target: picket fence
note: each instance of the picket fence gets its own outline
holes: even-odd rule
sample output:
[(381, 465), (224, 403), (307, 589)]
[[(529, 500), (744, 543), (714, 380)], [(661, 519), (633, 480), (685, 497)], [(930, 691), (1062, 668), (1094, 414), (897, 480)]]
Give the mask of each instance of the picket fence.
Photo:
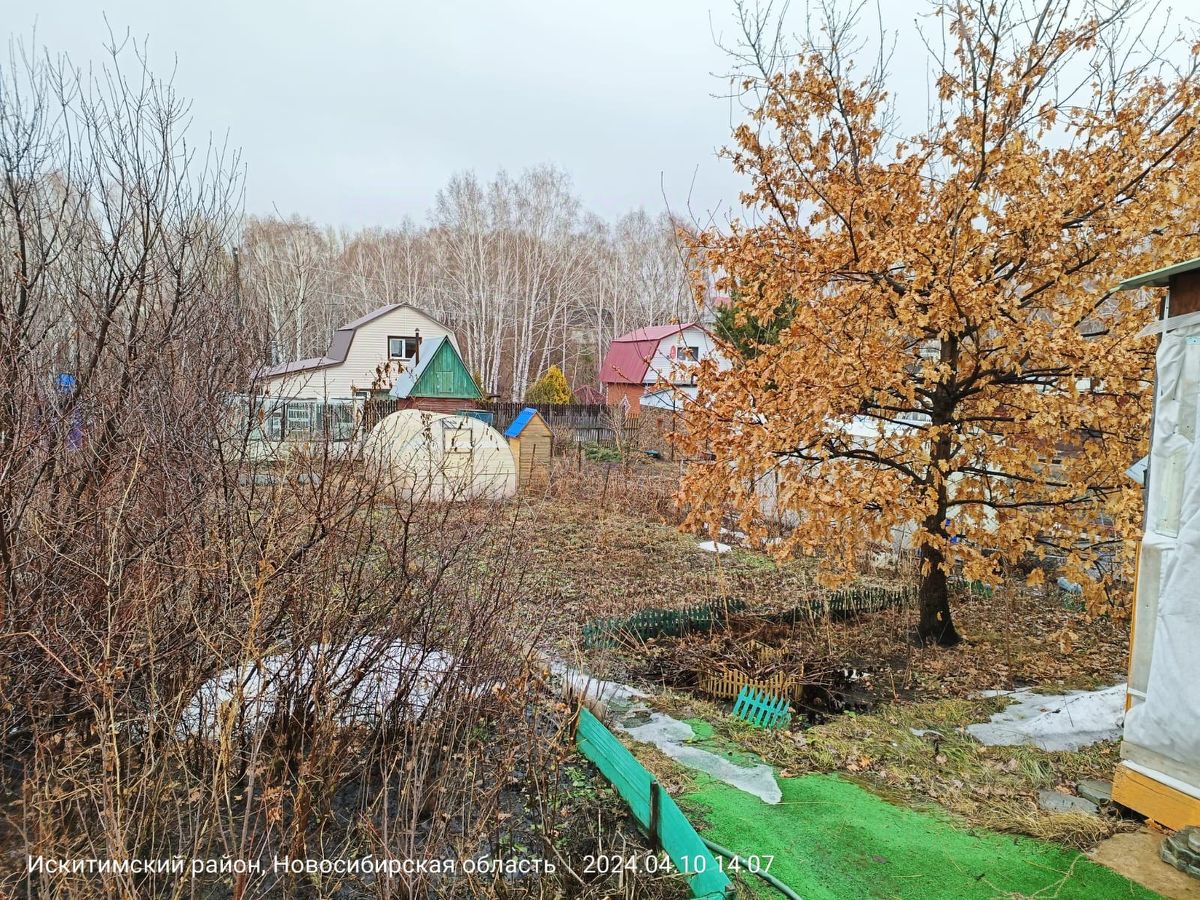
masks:
[(615, 617), (585, 623), (582, 630), (584, 648), (609, 648), (628, 640), (639, 640), (643, 641), (662, 636), (679, 636), (696, 630), (710, 630), (724, 621), (729, 614), (739, 612), (747, 607), (743, 600), (717, 602), (676, 609), (649, 608), (627, 617)]
[(791, 717), (790, 707), (786, 698), (746, 685), (739, 692), (732, 711), (733, 716), (755, 727), (770, 729), (786, 727)]

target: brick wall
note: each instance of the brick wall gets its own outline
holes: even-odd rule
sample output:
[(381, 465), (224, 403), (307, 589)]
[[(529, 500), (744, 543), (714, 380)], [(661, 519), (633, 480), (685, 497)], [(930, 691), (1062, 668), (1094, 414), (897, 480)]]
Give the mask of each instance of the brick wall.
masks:
[(609, 406), (619, 405), (623, 399), (628, 399), (629, 416), (638, 416), (640, 412), (640, 400), (645, 392), (645, 385), (614, 383), (606, 385), (606, 401)]

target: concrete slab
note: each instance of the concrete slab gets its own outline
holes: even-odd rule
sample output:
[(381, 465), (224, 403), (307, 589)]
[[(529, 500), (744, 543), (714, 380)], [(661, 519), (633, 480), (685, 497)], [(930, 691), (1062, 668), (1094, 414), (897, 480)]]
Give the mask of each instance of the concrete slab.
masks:
[(1061, 813), (1067, 813), (1078, 812), (1090, 814), (1096, 814), (1098, 810), (1096, 804), (1082, 797), (1061, 793), (1051, 790), (1039, 790), (1038, 795), (1038, 802), (1040, 807), (1048, 812)]
[(1200, 900), (1200, 879), (1193, 878), (1175, 869), (1161, 860), (1159, 850), (1165, 835), (1145, 828), (1135, 832), (1117, 834), (1102, 842), (1087, 854), (1095, 861), (1110, 868), (1129, 879), (1171, 900)]
[(1076, 790), (1080, 796), (1098, 805), (1102, 805), (1111, 802), (1112, 796), (1112, 782), (1090, 778), (1085, 778), (1076, 783)]

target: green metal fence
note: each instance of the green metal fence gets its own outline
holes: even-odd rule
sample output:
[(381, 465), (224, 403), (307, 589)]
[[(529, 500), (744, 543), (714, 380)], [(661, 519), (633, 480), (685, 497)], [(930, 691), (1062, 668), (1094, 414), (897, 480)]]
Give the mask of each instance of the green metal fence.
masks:
[(732, 883), (686, 817), (649, 771), (644, 768), (610, 731), (587, 708), (580, 708), (575, 738), (580, 752), (595, 764), (628, 804), (635, 819), (647, 831), (654, 846), (665, 851), (677, 869), (687, 876), (692, 895), (699, 898), (732, 898), (735, 892)]
[(979, 580), (968, 580), (961, 576), (956, 576), (950, 579), (950, 583), (957, 588), (974, 596), (990, 599), (994, 597), (994, 588)]
[[(677, 609), (649, 608), (627, 617), (616, 617), (597, 620), (585, 624), (582, 630), (583, 646), (588, 649), (614, 647), (627, 640), (645, 640), (665, 636), (679, 636), (690, 632), (709, 630), (724, 624), (729, 615), (746, 610), (746, 602), (739, 600), (728, 600)], [(756, 615), (759, 620), (780, 624), (791, 624), (828, 618), (837, 620), (909, 604), (915, 599), (912, 589), (893, 589), (871, 586), (850, 588), (841, 591), (820, 594), (793, 608), (780, 612)]]
[(582, 630), (584, 648), (609, 647), (615, 646), (623, 640), (633, 639), (642, 640), (663, 636), (677, 636), (697, 630), (709, 630), (724, 621), (729, 614), (743, 611), (747, 606), (742, 600), (716, 602), (678, 609), (648, 608), (628, 617), (614, 617), (586, 623)]
[(861, 614), (879, 612), (887, 608), (902, 607), (913, 602), (915, 595), (911, 588), (897, 589), (869, 586), (865, 587), (855, 587), (816, 596), (794, 608), (778, 613), (769, 613), (758, 617), (766, 621), (779, 624), (797, 624), (803, 621), (821, 620), (827, 617), (836, 620), (845, 619)]

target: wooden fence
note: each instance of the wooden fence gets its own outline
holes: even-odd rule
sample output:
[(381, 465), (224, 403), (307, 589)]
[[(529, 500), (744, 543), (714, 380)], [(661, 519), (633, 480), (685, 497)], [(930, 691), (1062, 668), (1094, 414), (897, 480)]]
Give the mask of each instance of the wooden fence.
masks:
[(581, 404), (527, 403), (516, 401), (490, 401), (479, 404), (481, 408), (494, 414), (494, 426), (501, 431), (508, 426), (525, 407), (534, 406), (552, 428), (557, 424), (569, 424), (573, 427), (594, 427), (599, 428), (611, 425), (615, 416), (620, 417), (620, 411), (604, 404)]
[(513, 401), (495, 401), (480, 404), (481, 408), (493, 414), (493, 426), (502, 431), (508, 427), (522, 409), (533, 405), (547, 423), (560, 446), (575, 444), (593, 444), (610, 447), (639, 448), (641, 431), (638, 418), (626, 417), (621, 409), (603, 404), (583, 404), (525, 403)]
[[(677, 426), (676, 416), (658, 410), (643, 410), (639, 417), (626, 416), (621, 408), (600, 404), (564, 404), (542, 403), (532, 404), (514, 401), (463, 401), (462, 409), (476, 409), (491, 415), (491, 425), (503, 433), (525, 407), (534, 406), (546, 421), (561, 451), (575, 445), (591, 444), (627, 450), (655, 451), (665, 457), (675, 458), (668, 434)], [(388, 398), (367, 400), (358, 414), (361, 418), (360, 431), (365, 434), (386, 415), (408, 406), (407, 402)]]

